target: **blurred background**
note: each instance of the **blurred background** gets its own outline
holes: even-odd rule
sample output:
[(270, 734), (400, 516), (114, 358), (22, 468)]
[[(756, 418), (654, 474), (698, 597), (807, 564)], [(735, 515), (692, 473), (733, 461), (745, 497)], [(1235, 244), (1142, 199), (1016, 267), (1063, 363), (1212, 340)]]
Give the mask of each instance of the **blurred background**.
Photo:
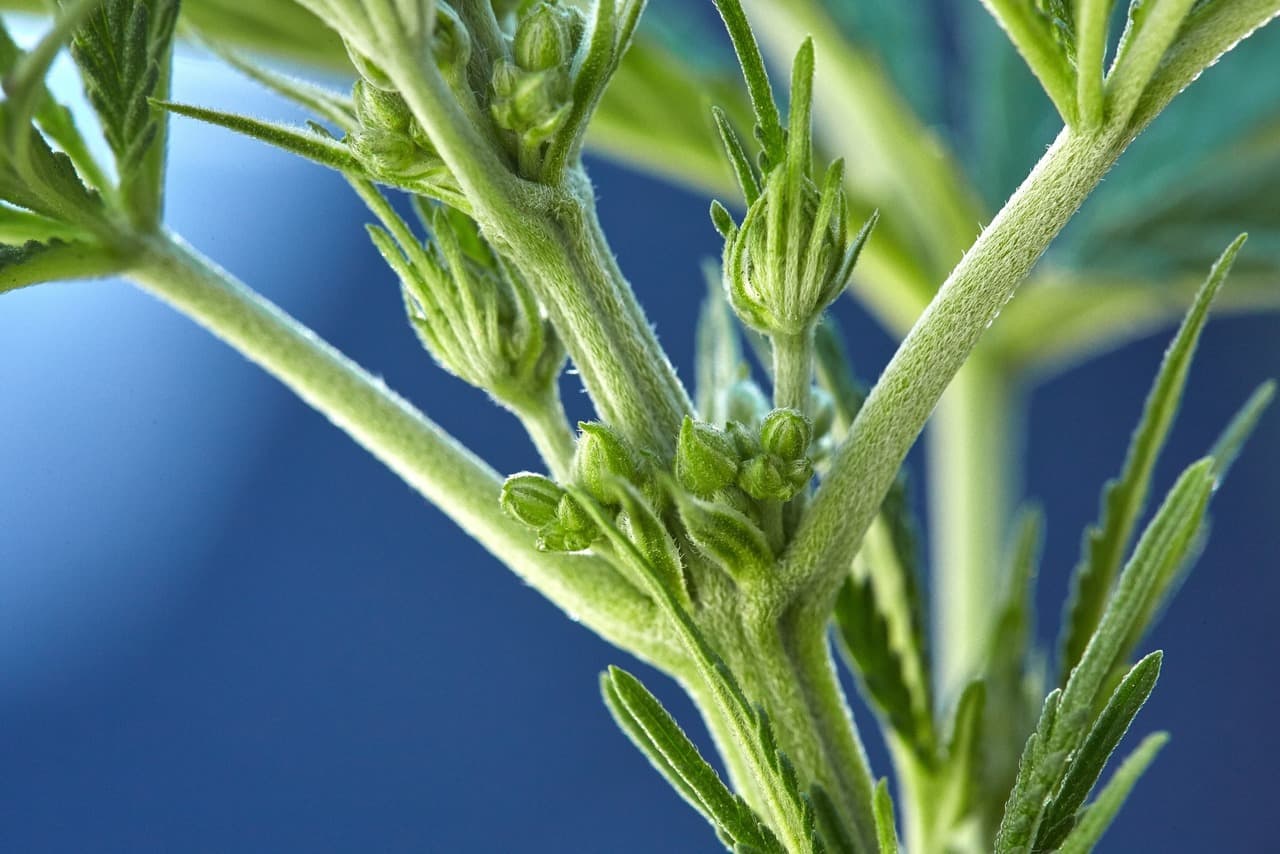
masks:
[[(636, 664), (565, 619), (335, 429), (258, 370), (183, 318), (119, 281), (29, 288), (0, 299), (0, 850), (8, 852), (541, 851), (630, 852), (718, 850), (710, 833), (613, 726), (597, 696), (596, 674), (608, 663)], [(1107, 837), (1101, 851), (1264, 851), (1274, 846), (1273, 771), (1279, 756), (1274, 605), (1280, 593), (1280, 417), (1271, 412), (1215, 502), (1212, 542), (1170, 613), (1144, 646), (1168, 651), (1164, 677), (1136, 730), (1170, 729), (1174, 737)], [(178, 121), (172, 139), (169, 221), (178, 232), (398, 389), (502, 472), (535, 467), (535, 454), (514, 422), (430, 362), (405, 323), (394, 282), (359, 228), (367, 216), (339, 177), (230, 134)], [(1038, 388), (1028, 402), (1025, 492), (1044, 504), (1050, 522), (1040, 587), (1042, 638), (1050, 644), (1082, 528), (1096, 516), (1100, 484), (1116, 472), (1169, 331), (1105, 354)], [(704, 288), (698, 264), (720, 250), (703, 198), (601, 160), (591, 161), (603, 222), (621, 262), (683, 375), (691, 376), (695, 308)], [(1207, 328), (1180, 421), (1157, 475), (1161, 490), (1199, 453), (1259, 380), (1280, 375), (1280, 316), (1219, 318)], [(294, 120), (302, 116), (189, 49), (177, 60), (176, 99)], [(891, 355), (893, 341), (848, 299), (836, 305), (861, 374), (872, 378)], [(1033, 159), (1053, 130), (1040, 114), (1028, 115), (1001, 164)], [(1194, 104), (1159, 120), (1157, 142), (1211, 136)], [(1275, 73), (1275, 39), (1205, 75)], [(948, 92), (915, 88), (928, 121), (954, 130), (959, 113)], [(693, 709), (669, 684), (652, 675), (679, 720), (704, 739)], [(867, 710), (857, 709), (879, 774), (888, 769)], [(565, 393), (574, 416), (588, 417), (586, 400), (568, 376)], [(985, 179), (998, 200), (1018, 173)], [(1276, 264), (1274, 243), (1247, 247)], [(1133, 151), (1170, 173), (1169, 161)], [(990, 163), (975, 143), (970, 162)], [(1127, 244), (1095, 247), (1124, 256)]]

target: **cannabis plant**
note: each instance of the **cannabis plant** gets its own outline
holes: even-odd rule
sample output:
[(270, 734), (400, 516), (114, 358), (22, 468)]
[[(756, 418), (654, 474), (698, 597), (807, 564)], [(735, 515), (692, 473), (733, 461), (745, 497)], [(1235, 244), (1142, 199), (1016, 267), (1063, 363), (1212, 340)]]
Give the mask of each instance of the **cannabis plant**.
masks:
[[(258, 4), (179, 0), (60, 0), (45, 35), (25, 51), (0, 29), (5, 98), (0, 111), (0, 291), (71, 278), (123, 276), (198, 322), (283, 382), (438, 507), (520, 577), (593, 632), (671, 676), (693, 699), (714, 742), (723, 776), (642, 682), (618, 666), (600, 675), (602, 703), (624, 733), (731, 851), (747, 852), (898, 852), (1068, 852), (1091, 851), (1166, 738), (1150, 734), (1100, 783), (1123, 736), (1155, 686), (1163, 660), (1143, 639), (1205, 543), (1209, 502), (1273, 393), (1264, 383), (1157, 502), (1153, 471), (1175, 416), (1200, 333), (1245, 239), (1202, 251), (1213, 234), (1178, 204), (1145, 197), (1124, 216), (1078, 224), (1052, 269), (1036, 263), (1136, 137), (1212, 63), (1280, 12), (1280, 0), (1090, 0), (986, 0), (985, 5), (1038, 83), (1062, 130), (994, 216), (993, 181), (972, 178), (908, 104), (922, 98), (909, 43), (882, 66), (868, 45), (848, 42), (818, 0), (714, 0), (741, 71), (735, 78), (639, 27), (644, 0), (304, 0)], [(407, 319), (431, 359), (520, 420), (546, 468), (501, 476), (382, 383), (166, 229), (163, 210), (167, 129), (180, 115), (239, 132), (337, 170), (370, 209), (369, 237), (399, 285)], [(1036, 650), (1031, 604), (1042, 522), (1034, 509), (1013, 513), (1012, 413), (1024, 384), (1170, 317), (1171, 304), (1190, 302), (1084, 540), (1052, 651)], [(601, 230), (582, 153), (589, 146), (707, 190), (723, 248), (702, 306), (693, 395), (655, 337)], [(303, 127), (169, 99), (174, 36), (186, 36), (313, 114)], [(1275, 173), (1273, 130), (1207, 183), (1189, 176), (1179, 191), (1274, 229), (1274, 205), (1225, 188), (1266, 185)], [(902, 343), (869, 386), (855, 375), (828, 307), (850, 290)], [(903, 461), (931, 416), (932, 579), (927, 582)], [(872, 769), (836, 675), (835, 644), (888, 742), (893, 768)], [(64, 47), (74, 61), (106, 146), (87, 132), (44, 81)], [(1235, 309), (1275, 302), (1265, 258), (1243, 263)], [(263, 53), (348, 75), (342, 92), (272, 70)], [(569, 362), (594, 405), (594, 419), (570, 426), (559, 396)], [(996, 165), (1033, 134), (1007, 119), (984, 124)], [(1164, 241), (1163, 290), (1124, 263), (1145, 242)]]

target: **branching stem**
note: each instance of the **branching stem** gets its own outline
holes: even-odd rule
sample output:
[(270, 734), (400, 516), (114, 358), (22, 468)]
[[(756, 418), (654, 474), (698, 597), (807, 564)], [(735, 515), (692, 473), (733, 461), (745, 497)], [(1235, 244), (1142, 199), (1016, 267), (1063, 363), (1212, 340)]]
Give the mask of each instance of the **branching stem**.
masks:
[(496, 473), (395, 393), (279, 309), (171, 235), (149, 238), (129, 274), (141, 287), (187, 315), (280, 380), (456, 522), (463, 529), (532, 586), (565, 611), (616, 644), (665, 667), (677, 667), (682, 657), (655, 605), (599, 558), (545, 554), (535, 550), (528, 530), (503, 515), (497, 502), (501, 481)]

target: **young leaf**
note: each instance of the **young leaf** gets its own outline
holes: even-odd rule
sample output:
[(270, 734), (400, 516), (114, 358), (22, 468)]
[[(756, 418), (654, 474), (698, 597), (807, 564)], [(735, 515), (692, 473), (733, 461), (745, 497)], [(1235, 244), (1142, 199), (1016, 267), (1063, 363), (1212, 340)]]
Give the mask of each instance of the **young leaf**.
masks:
[(1073, 50), (1074, 33), (1069, 12), (1070, 6), (1063, 0), (983, 0), (984, 5), (1005, 31), (1067, 124), (1074, 124), (1076, 118), (1075, 83), (1075, 69), (1069, 57)]
[(1169, 738), (1166, 733), (1156, 733), (1147, 737), (1122, 764), (1092, 804), (1087, 808), (1074, 828), (1058, 850), (1058, 854), (1090, 854), (1127, 798), (1134, 785), (1156, 757)]
[(1270, 404), (1275, 394), (1276, 386), (1275, 381), (1266, 381), (1257, 388), (1228, 424), (1208, 454), (1214, 459), (1214, 470), (1217, 478), (1220, 482), (1225, 478), (1241, 449), (1253, 432), (1259, 420)]
[(1066, 760), (1068, 751), (1053, 743), (1054, 728), (1057, 723), (1062, 693), (1061, 689), (1053, 689), (1046, 698), (1035, 730), (1025, 743), (1014, 785), (1010, 792), (998, 830), (994, 848), (996, 854), (1028, 854), (1040, 821), (1045, 802), (1060, 776), (1061, 768)]
[(773, 569), (774, 556), (766, 536), (750, 518), (724, 503), (705, 501), (688, 494), (682, 488), (676, 487), (671, 490), (682, 522), (691, 541), (710, 559), (736, 580), (760, 579)]
[(781, 161), (785, 144), (785, 133), (760, 49), (745, 13), (739, 0), (715, 0), (715, 4), (722, 17), (739, 60), (755, 115), (760, 139), (769, 164), (775, 164)]
[(151, 99), (162, 100), (167, 97), (173, 36), (178, 14), (179, 0), (104, 0), (76, 31), (70, 51), (81, 72), (87, 95), (99, 117), (103, 133), (115, 156), (122, 198), (130, 215), (141, 225), (154, 226), (161, 212), (166, 119), (153, 111)]
[(700, 309), (697, 328), (696, 391), (698, 412), (704, 421), (722, 426), (729, 418), (725, 404), (728, 388), (741, 378), (745, 367), (737, 325), (723, 292), (718, 268), (710, 263), (703, 269), (709, 289)]
[(876, 785), (874, 800), (877, 838), (879, 849), (879, 854), (898, 854), (898, 847), (892, 799), (889, 789), (888, 780), (882, 778)]
[(314, 131), (206, 108), (169, 102), (157, 102), (158, 106), (171, 112), (241, 133), (345, 174), (368, 178), (363, 167), (345, 144), (333, 138)]
[(783, 852), (783, 848), (742, 799), (730, 791), (657, 699), (632, 675), (616, 667), (610, 667), (601, 680), (605, 701), (619, 725), (681, 795), (703, 814), (731, 845), (746, 845), (764, 852)]
[(746, 206), (750, 207), (759, 197), (761, 190), (758, 175), (736, 131), (732, 126), (725, 112), (717, 107), (713, 107), (712, 112), (714, 121), (721, 138), (728, 161), (736, 178)]
[(1154, 466), (1175, 417), (1198, 341), (1213, 301), (1221, 287), (1244, 240), (1243, 234), (1226, 249), (1208, 276), (1165, 355), (1147, 400), (1138, 426), (1133, 435), (1120, 477), (1105, 486), (1101, 520), (1086, 532), (1081, 560), (1073, 572), (1072, 591), (1060, 641), (1060, 684), (1065, 684), (1068, 675), (1084, 653), (1084, 648), (1097, 625), (1111, 587), (1144, 506)]
[(1073, 756), (1063, 781), (1046, 810), (1036, 841), (1037, 850), (1053, 850), (1061, 845), (1075, 824), (1078, 812), (1101, 775), (1108, 760), (1129, 728), (1134, 718), (1154, 689), (1161, 667), (1162, 653), (1157, 651), (1149, 655), (1132, 668), (1117, 687), (1083, 743)]
[(819, 832), (827, 854), (858, 854), (858, 847), (846, 828), (837, 808), (823, 787), (816, 783), (810, 787), (809, 798)]

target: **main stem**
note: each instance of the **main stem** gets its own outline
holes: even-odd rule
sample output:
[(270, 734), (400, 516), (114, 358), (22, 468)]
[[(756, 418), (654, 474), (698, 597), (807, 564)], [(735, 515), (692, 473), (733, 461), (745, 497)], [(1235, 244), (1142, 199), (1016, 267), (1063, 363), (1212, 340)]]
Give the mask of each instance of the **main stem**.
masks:
[(453, 519), (460, 527), (551, 601), (613, 643), (670, 670), (684, 660), (677, 643), (655, 605), (600, 558), (545, 555), (535, 550), (526, 529), (501, 514), (498, 504), (501, 481), (495, 472), (395, 393), (292, 318), (171, 235), (147, 238), (130, 275), (141, 287), (187, 315), (281, 381)]
[(999, 594), (998, 585), (1006, 527), (1014, 488), (1013, 462), (1017, 453), (1009, 379), (998, 365), (976, 354), (958, 373), (933, 414), (928, 430), (929, 498), (935, 661), (935, 694), (942, 709), (955, 698), (978, 669), (990, 632)]

